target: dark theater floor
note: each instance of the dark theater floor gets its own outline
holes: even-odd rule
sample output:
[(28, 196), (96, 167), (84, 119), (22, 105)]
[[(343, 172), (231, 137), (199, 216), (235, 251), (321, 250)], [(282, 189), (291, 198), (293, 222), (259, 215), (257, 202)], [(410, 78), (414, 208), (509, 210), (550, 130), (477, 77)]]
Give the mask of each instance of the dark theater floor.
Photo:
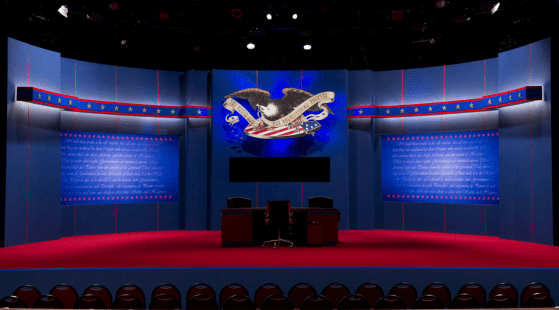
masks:
[(10, 247), (0, 249), (0, 269), (98, 268), (202, 267), (411, 267), (430, 267), (555, 268), (559, 267), (559, 248), (540, 244), (500, 239), (496, 237), (424, 232), (376, 230), (372, 231), (340, 231), (338, 246), (308, 247), (279, 247), (275, 249), (268, 247), (225, 247), (221, 244), (219, 231), (170, 231), (127, 233), (70, 237), (57, 240)]

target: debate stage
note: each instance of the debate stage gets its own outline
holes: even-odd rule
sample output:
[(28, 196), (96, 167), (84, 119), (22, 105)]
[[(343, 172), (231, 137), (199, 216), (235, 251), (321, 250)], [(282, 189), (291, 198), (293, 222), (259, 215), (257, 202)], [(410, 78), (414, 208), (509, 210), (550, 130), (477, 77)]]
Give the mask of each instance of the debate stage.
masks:
[(42, 292), (61, 282), (73, 285), (79, 292), (90, 284), (99, 283), (113, 290), (127, 283), (135, 283), (149, 292), (157, 285), (165, 282), (174, 284), (184, 293), (193, 283), (206, 282), (217, 290), (229, 283), (236, 282), (244, 284), (251, 293), (260, 285), (267, 282), (275, 282), (286, 291), (297, 282), (308, 282), (320, 290), (331, 281), (344, 283), (353, 291), (362, 283), (372, 281), (382, 286), (386, 293), (397, 282), (408, 282), (420, 290), (431, 282), (442, 282), (449, 286), (453, 294), (466, 282), (478, 282), (488, 290), (498, 283), (505, 282), (513, 284), (520, 290), (530, 282), (542, 282), (550, 288), (554, 300), (559, 301), (559, 247), (482, 236), (423, 232), (374, 230), (370, 231), (340, 231), (338, 246), (279, 248), (254, 246), (224, 247), (221, 243), (219, 231), (171, 231), (130, 233), (69, 237), (58, 240), (10, 247), (0, 249), (0, 294), (9, 295), (17, 286), (25, 284), (37, 285)]

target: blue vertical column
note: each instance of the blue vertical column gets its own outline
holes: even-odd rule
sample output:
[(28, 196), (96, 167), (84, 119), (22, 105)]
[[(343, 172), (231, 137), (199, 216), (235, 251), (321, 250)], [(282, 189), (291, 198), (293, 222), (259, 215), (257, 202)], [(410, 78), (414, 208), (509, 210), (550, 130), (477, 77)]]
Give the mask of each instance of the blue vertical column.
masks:
[[(375, 171), (373, 161), (373, 145), (374, 127), (373, 118), (358, 118), (354, 119), (348, 119), (348, 145), (349, 179), (349, 228), (359, 230), (370, 230), (375, 229), (375, 210), (373, 200), (374, 175)], [(350, 71), (348, 78), (348, 107), (363, 106), (369, 106), (373, 104), (373, 71)]]

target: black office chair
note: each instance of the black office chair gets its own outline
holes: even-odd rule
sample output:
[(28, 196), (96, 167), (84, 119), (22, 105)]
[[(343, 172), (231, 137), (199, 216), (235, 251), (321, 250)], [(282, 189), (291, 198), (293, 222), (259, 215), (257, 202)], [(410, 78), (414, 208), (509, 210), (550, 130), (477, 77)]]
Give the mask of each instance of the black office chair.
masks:
[(293, 247), (293, 242), (289, 240), (282, 239), (280, 233), (282, 228), (289, 228), (293, 223), (293, 214), (290, 209), (290, 201), (267, 201), (267, 210), (265, 218), (265, 224), (269, 226), (273, 230), (277, 229), (278, 233), (278, 238), (270, 240), (264, 242), (262, 246), (264, 246), (268, 243), (272, 243), (275, 249), (277, 244), (286, 243)]
[(243, 208), (251, 208), (251, 200), (250, 198), (236, 197), (230, 197), (232, 198), (227, 198), (227, 209), (236, 208), (234, 209)]
[(312, 197), (308, 198), (308, 207), (311, 208), (330, 208), (330, 209), (334, 208), (333, 205), (333, 199), (329, 197), (322, 197), (318, 196), (316, 197)]

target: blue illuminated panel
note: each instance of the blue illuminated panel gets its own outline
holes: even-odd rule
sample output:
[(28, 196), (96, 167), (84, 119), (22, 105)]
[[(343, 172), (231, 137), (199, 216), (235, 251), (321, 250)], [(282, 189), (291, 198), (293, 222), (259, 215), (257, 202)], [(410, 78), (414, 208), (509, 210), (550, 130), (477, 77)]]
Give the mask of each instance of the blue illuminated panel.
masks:
[(498, 130), (488, 131), (464, 132), (411, 135), (382, 135), (382, 201), (411, 202), (429, 202), (475, 204), (499, 204), (499, 173)]
[(121, 203), (166, 202), (178, 202), (178, 136), (115, 134), (71, 131), (61, 131), (61, 205)]

